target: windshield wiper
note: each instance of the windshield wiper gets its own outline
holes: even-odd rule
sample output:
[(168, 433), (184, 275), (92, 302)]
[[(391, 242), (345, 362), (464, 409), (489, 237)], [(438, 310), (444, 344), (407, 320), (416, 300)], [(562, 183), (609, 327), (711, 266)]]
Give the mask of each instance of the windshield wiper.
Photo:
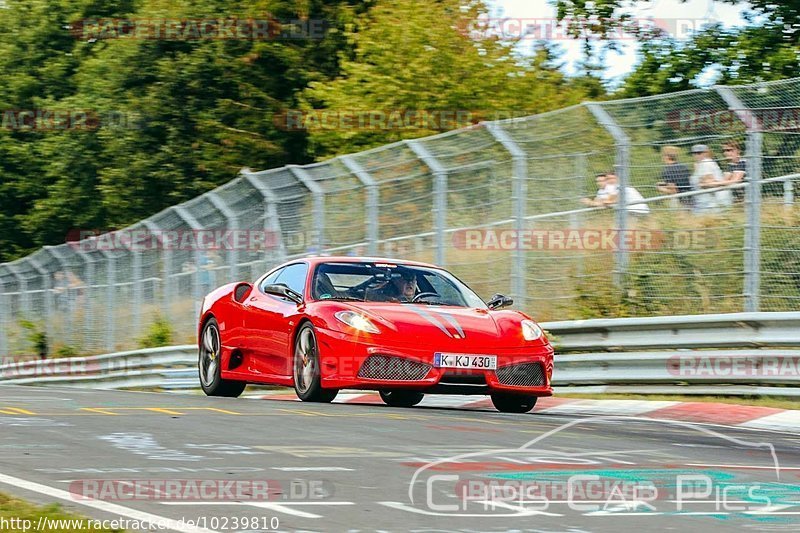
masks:
[(322, 299), (323, 300), (327, 300), (348, 301), (353, 301), (364, 302), (365, 300), (359, 298), (348, 296), (332, 296)]

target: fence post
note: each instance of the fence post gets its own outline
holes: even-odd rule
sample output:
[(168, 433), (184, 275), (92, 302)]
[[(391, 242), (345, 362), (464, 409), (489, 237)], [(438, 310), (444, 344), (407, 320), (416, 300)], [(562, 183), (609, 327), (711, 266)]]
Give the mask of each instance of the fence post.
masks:
[[(92, 287), (95, 274), (94, 264), (80, 247), (81, 246), (75, 246), (72, 251), (85, 263), (85, 275), (83, 279), (84, 283), (84, 300), (85, 304), (84, 308), (83, 333), (82, 337), (84, 340), (92, 338), (94, 323), (94, 302), (92, 296)], [(84, 348), (91, 348), (91, 346), (84, 344)]]
[[(267, 184), (257, 178), (255, 174), (249, 171), (243, 169), (240, 174), (261, 194), (264, 205), (264, 220), (263, 224), (265, 231), (270, 232), (276, 236), (277, 241), (278, 259), (282, 262), (287, 255), (278, 213), (276, 207), (278, 201), (277, 197)], [(269, 269), (270, 265), (269, 258), (265, 257), (265, 272)]]
[[(53, 313), (54, 303), (52, 278), (46, 269), (31, 255), (27, 259), (33, 268), (39, 274), (42, 279), (44, 309), (41, 317), (44, 321), (45, 333), (48, 344), (48, 352), (52, 349), (55, 333), (53, 319)], [(71, 311), (68, 306), (65, 316), (64, 341), (67, 344), (71, 344), (71, 324), (72, 322)], [(51, 253), (49, 249), (52, 246), (45, 246), (44, 249), (58, 260), (61, 269), (65, 267), (58, 257)], [(67, 283), (66, 290), (67, 301), (69, 301), (69, 287)]]
[[(10, 353), (8, 339), (10, 333), (10, 329), (8, 317), (11, 315), (10, 310), (11, 306), (10, 299), (6, 294), (6, 285), (4, 281), (4, 276), (0, 275), (0, 361), (3, 361)], [(7, 270), (4, 265), (0, 265), (0, 269), (4, 269)]]
[(308, 189), (312, 196), (315, 225), (315, 242), (319, 255), (322, 255), (326, 241), (325, 240), (325, 195), (322, 186), (317, 183), (311, 177), (304, 168), (294, 165), (287, 165), (287, 169)]
[(794, 181), (791, 179), (787, 179), (783, 181), (784, 197), (784, 204), (787, 206), (791, 206), (794, 202)]
[[(240, 229), (237, 215), (233, 211), (214, 191), (205, 194), (209, 200), (223, 215), (226, 219), (229, 229), (235, 231)], [(239, 281), (238, 249), (237, 246), (238, 239), (234, 239), (233, 246), (227, 252), (227, 261), (230, 266), (229, 282)]]
[(27, 281), (21, 274), (17, 266), (20, 260), (18, 260), (6, 264), (9, 271), (13, 274), (17, 281), (17, 285), (20, 298), (20, 315), (23, 319), (28, 320), (30, 319), (31, 306), (30, 295), (27, 289), (28, 286)]
[(150, 242), (157, 242), (160, 262), (159, 274), (161, 279), (161, 307), (164, 319), (169, 320), (169, 307), (171, 300), (171, 292), (168, 285), (169, 262), (170, 258), (163, 239), (163, 235), (159, 233), (160, 229), (156, 223), (149, 219), (146, 219), (141, 222), (147, 229), (150, 233)]
[(378, 256), (379, 222), (379, 192), (377, 183), (363, 167), (349, 155), (339, 157), (341, 161), (350, 172), (355, 175), (366, 189), (365, 210), (365, 221), (367, 230), (368, 250), (368, 254), (374, 256)]
[[(526, 214), (528, 180), (527, 169), (527, 154), (507, 133), (498, 122), (490, 122), (486, 124), (487, 131), (509, 152), (512, 157), (513, 172), (512, 177), (512, 198), (515, 229), (519, 239), (526, 226), (525, 218)], [(526, 285), (526, 252), (518, 246), (513, 250), (511, 275), (512, 283), (512, 296), (520, 309), (526, 309), (527, 290)]]
[(618, 197), (615, 209), (617, 229), (620, 235), (618, 249), (615, 254), (614, 283), (619, 287), (624, 286), (627, 272), (629, 259), (626, 240), (624, 236), (627, 231), (627, 197), (626, 190), (629, 185), (630, 153), (630, 139), (612, 117), (597, 103), (585, 103), (587, 108), (594, 116), (598, 123), (606, 129), (615, 141), (616, 152), (615, 163), (615, 171), (618, 178)]
[(745, 125), (747, 132), (745, 155), (746, 155), (746, 166), (747, 184), (745, 192), (745, 210), (746, 216), (744, 241), (744, 285), (743, 289), (745, 299), (744, 312), (755, 312), (760, 310), (761, 240), (761, 222), (760, 218), (762, 195), (762, 160), (763, 138), (759, 119), (729, 87), (715, 86), (715, 89), (729, 107)]
[[(193, 288), (192, 292), (194, 304), (194, 314), (195, 318), (199, 317), (201, 304), (201, 300), (204, 295), (201, 290), (203, 285), (202, 281), (201, 267), (204, 252), (200, 248), (200, 246), (196, 246), (194, 252), (195, 271), (193, 278)], [(171, 208), (192, 230), (199, 231), (205, 228), (181, 205), (178, 205)]]
[(106, 335), (106, 348), (109, 352), (113, 352), (115, 348), (116, 311), (116, 259), (112, 253), (102, 249), (101, 252), (106, 259), (107, 263), (106, 282), (106, 309), (108, 317), (108, 322), (105, 327)]
[(433, 174), (434, 181), (433, 186), (433, 194), (434, 198), (433, 207), (435, 238), (435, 263), (440, 266), (446, 266), (445, 232), (446, 226), (447, 194), (447, 170), (429, 151), (425, 146), (418, 141), (403, 141), (430, 170)]
[(140, 244), (131, 240), (128, 250), (132, 255), (132, 269), (131, 280), (132, 282), (131, 289), (133, 304), (133, 316), (131, 328), (134, 340), (140, 334), (142, 319), (143, 290), (142, 271), (142, 251), (138, 248)]

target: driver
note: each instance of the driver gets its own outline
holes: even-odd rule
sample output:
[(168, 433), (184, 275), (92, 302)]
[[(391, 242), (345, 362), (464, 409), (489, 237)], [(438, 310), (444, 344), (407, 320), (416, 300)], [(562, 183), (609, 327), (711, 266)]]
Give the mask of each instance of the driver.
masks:
[(417, 292), (417, 280), (416, 276), (411, 270), (403, 269), (397, 269), (392, 275), (391, 281), (387, 282), (374, 293), (374, 299), (378, 301), (397, 301), (408, 302), (412, 301)]

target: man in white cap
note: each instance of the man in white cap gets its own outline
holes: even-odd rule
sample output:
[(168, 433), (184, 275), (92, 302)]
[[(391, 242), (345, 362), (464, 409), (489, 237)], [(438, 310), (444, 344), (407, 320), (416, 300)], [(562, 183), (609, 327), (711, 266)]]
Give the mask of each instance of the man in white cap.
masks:
[[(720, 168), (712, 156), (709, 147), (704, 144), (694, 144), (690, 150), (695, 160), (694, 172), (690, 178), (690, 182), (694, 190), (713, 188), (722, 186), (725, 179)], [(716, 211), (720, 208), (732, 205), (732, 195), (730, 190), (723, 190), (713, 193), (697, 195), (694, 208), (699, 212), (711, 212)]]

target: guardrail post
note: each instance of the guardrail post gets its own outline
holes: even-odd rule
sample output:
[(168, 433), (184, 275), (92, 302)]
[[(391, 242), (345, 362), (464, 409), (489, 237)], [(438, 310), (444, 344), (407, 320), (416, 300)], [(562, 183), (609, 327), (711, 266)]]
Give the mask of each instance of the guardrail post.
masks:
[(745, 300), (744, 311), (749, 312), (755, 312), (760, 310), (761, 236), (762, 170), (763, 136), (761, 130), (760, 120), (756, 114), (751, 111), (729, 87), (717, 86), (714, 88), (730, 108), (744, 124), (747, 130), (746, 149), (746, 168), (747, 184), (745, 192), (745, 210), (746, 214), (744, 244), (744, 294)]
[(445, 241), (447, 198), (447, 171), (422, 143), (418, 141), (405, 141), (405, 143), (415, 154), (432, 172), (434, 181), (433, 186), (433, 196), (434, 198), (433, 207), (435, 238), (435, 263), (440, 266), (446, 266), (446, 250)]
[[(597, 103), (585, 103), (587, 108), (594, 116), (598, 123), (606, 129), (615, 141), (616, 152), (615, 163), (615, 171), (618, 178), (618, 198), (615, 208), (617, 229), (620, 235), (625, 235), (627, 228), (627, 196), (626, 191), (630, 181), (629, 177), (630, 161), (630, 139), (612, 117)], [(628, 267), (629, 258), (625, 238), (620, 237), (618, 248), (615, 257), (614, 282), (619, 288), (624, 285)]]
[(366, 189), (365, 212), (365, 223), (367, 230), (368, 250), (368, 254), (374, 256), (378, 256), (379, 222), (379, 191), (377, 183), (363, 167), (349, 155), (339, 157), (341, 161), (350, 172), (355, 175)]
[(312, 195), (315, 226), (314, 227), (316, 235), (314, 241), (319, 255), (323, 255), (325, 243), (325, 196), (323, 188), (310, 177), (304, 168), (294, 165), (287, 165), (286, 167), (298, 180), (302, 182)]
[[(527, 154), (507, 133), (498, 122), (490, 122), (486, 124), (487, 131), (512, 155), (512, 198), (515, 229), (518, 235), (517, 242), (520, 242), (520, 236), (526, 228), (525, 220), (528, 191)], [(526, 252), (518, 246), (512, 252), (511, 292), (514, 299), (520, 309), (526, 309), (527, 290), (526, 285)]]
[[(236, 231), (240, 229), (237, 215), (232, 210), (215, 192), (211, 191), (205, 195), (209, 200), (223, 215), (226, 219), (229, 230)], [(236, 239), (231, 247), (227, 252), (227, 259), (230, 266), (229, 282), (239, 281), (238, 249), (237, 244), (238, 239)], [(218, 286), (221, 283), (217, 282)]]

